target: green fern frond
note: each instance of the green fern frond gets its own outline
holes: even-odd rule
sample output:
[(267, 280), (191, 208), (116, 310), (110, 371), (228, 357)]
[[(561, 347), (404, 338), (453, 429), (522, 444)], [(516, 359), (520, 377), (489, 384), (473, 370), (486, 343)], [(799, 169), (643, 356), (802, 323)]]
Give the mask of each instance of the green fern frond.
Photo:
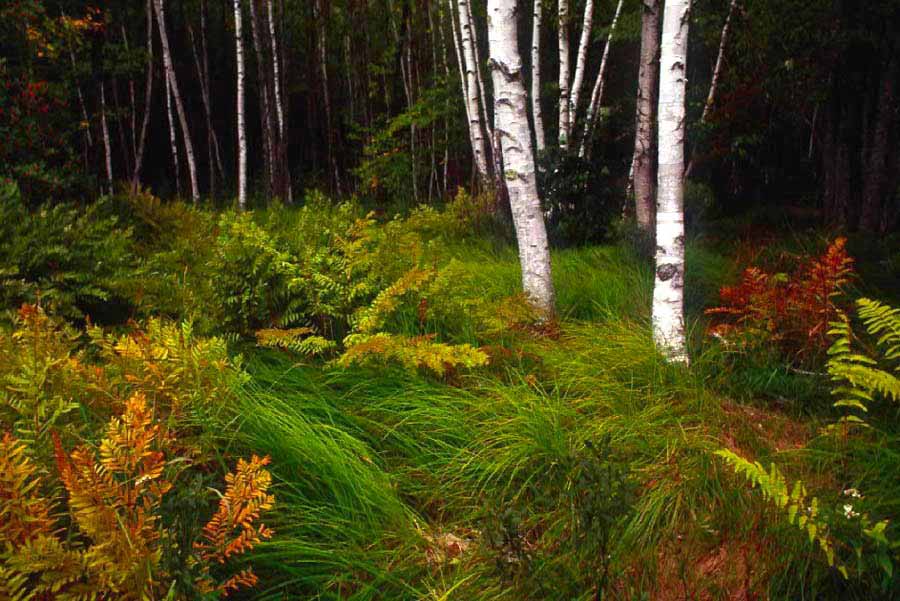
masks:
[(798, 480), (790, 488), (786, 479), (774, 463), (768, 471), (758, 462), (751, 462), (728, 449), (720, 449), (714, 453), (723, 459), (737, 473), (743, 476), (759, 489), (765, 499), (787, 514), (788, 522), (806, 533), (810, 542), (817, 544), (825, 555), (829, 566), (836, 568), (844, 578), (848, 578), (848, 571), (835, 556), (835, 544), (830, 535), (828, 525), (820, 516), (818, 499), (809, 495), (803, 483)]

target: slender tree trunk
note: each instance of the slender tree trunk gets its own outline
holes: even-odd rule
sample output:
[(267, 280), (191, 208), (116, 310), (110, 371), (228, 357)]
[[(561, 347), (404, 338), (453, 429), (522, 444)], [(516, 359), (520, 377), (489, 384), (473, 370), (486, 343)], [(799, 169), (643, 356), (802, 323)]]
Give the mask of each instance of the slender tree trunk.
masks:
[(608, 59), (611, 45), (623, 4), (623, 0), (619, 0), (605, 45), (597, 78), (593, 88), (591, 100), (587, 112), (581, 139), (581, 143), (579, 152), (580, 156), (586, 156), (598, 120), (605, 87)]
[(332, 122), (332, 112), (327, 63), (327, 16), (324, 11), (322, 0), (315, 0), (315, 14), (318, 36), (319, 63), (322, 79), (322, 89), (325, 112), (328, 144), (328, 161), (334, 180), (335, 189), (338, 195), (341, 196), (341, 182), (335, 154), (335, 140)]
[(533, 22), (531, 56), (531, 97), (532, 113), (536, 144), (538, 154), (543, 152), (546, 144), (541, 103), (541, 30), (543, 14), (543, 5), (542, 0), (533, 0)]
[(171, 149), (176, 187), (176, 195), (181, 198), (182, 194), (180, 172), (180, 161), (178, 151), (176, 128), (175, 120), (172, 108), (172, 96), (170, 83), (168, 79), (164, 77), (165, 87), (166, 103), (169, 131)]
[(863, 195), (860, 222), (861, 229), (867, 232), (874, 233), (879, 232), (883, 219), (882, 215), (888, 179), (887, 166), (888, 152), (891, 124), (895, 111), (894, 103), (897, 65), (896, 51), (886, 65), (882, 73), (881, 86), (871, 141), (866, 144), (870, 150), (864, 161), (863, 172)]
[(654, 128), (655, 108), (659, 70), (658, 54), (659, 50), (659, 0), (642, 0), (642, 18), (640, 63), (636, 107), (636, 131), (632, 167), (632, 177), (635, 202), (635, 214), (638, 227), (647, 234), (652, 234), (653, 230), (655, 208), (654, 171)]
[(101, 123), (102, 138), (103, 137), (105, 165), (108, 186), (107, 190), (109, 194), (113, 194), (113, 179), (112, 156), (111, 145), (106, 113), (105, 84), (101, 79), (100, 87)]
[(489, 174), (485, 135), (485, 127), (480, 106), (481, 101), (478, 80), (478, 67), (475, 56), (472, 27), (468, 17), (468, 0), (458, 0), (458, 14), (461, 38), (461, 46), (465, 69), (467, 110), (470, 122), (470, 129), (473, 145), (473, 152), (476, 168), (480, 179), (484, 182), (488, 181)]
[[(128, 86), (129, 90), (130, 108), (129, 115), (131, 136), (131, 145), (130, 149), (132, 158), (136, 159), (137, 151), (137, 132), (136, 123), (137, 119), (136, 115), (137, 113), (136, 102), (135, 83), (133, 77), (129, 77)], [(127, 31), (124, 23), (121, 27), (123, 41), (126, 52), (130, 52)], [(130, 174), (133, 169), (129, 169)]]
[(123, 112), (118, 91), (117, 81), (113, 77), (111, 81), (111, 86), (113, 93), (113, 101), (116, 115), (115, 119), (119, 142), (126, 173), (132, 173), (132, 158), (130, 154), (131, 147), (126, 141), (126, 127), (123, 122)]
[[(273, 93), (277, 120), (276, 153), (278, 162), (279, 182), (279, 193), (288, 204), (293, 203), (291, 179), (287, 153), (286, 118), (286, 108), (283, 96), (281, 78), (281, 64), (279, 47), (277, 35), (274, 0), (266, 0), (270, 44), (271, 48), (274, 89)], [(347, 76), (352, 80), (352, 73)]]
[(480, 105), (482, 113), (482, 120), (489, 139), (493, 139), (494, 135), (493, 131), (492, 122), (488, 108), (488, 98), (485, 92), (482, 74), (482, 69), (484, 65), (481, 58), (476, 23), (472, 11), (472, 0), (468, 0), (466, 4), (467, 14), (471, 30), (471, 38), (475, 61), (475, 72), (477, 77)]
[(247, 204), (247, 151), (245, 113), (245, 67), (244, 60), (242, 11), (241, 0), (234, 0), (235, 41), (236, 51), (236, 97), (238, 160), (238, 206), (241, 211), (246, 210)]
[(147, 29), (147, 71), (145, 87), (144, 112), (142, 120), (141, 131), (136, 152), (134, 170), (132, 176), (132, 192), (136, 193), (140, 184), (140, 175), (142, 168), (148, 129), (152, 107), (152, 100), (154, 73), (153, 24), (153, 15), (152, 0), (147, 0), (146, 7)]
[(480, 179), (484, 179), (486, 177), (478, 167), (478, 158), (476, 152), (478, 145), (475, 134), (478, 120), (477, 115), (473, 116), (471, 108), (470, 96), (467, 83), (467, 70), (462, 54), (460, 40), (460, 32), (457, 27), (458, 21), (454, 13), (454, 4), (457, 0), (448, 0), (449, 18), (451, 25), (451, 32), (453, 39), (453, 45), (456, 56), (460, 79), (460, 84), (466, 117), (467, 132), (469, 136), (469, 140), (473, 156), (473, 164)]
[(276, 188), (275, 181), (275, 128), (269, 82), (266, 72), (266, 58), (263, 53), (260, 24), (256, 6), (257, 0), (250, 0), (249, 4), (252, 42), (256, 58), (257, 76), (257, 85), (260, 101), (260, 126), (263, 138), (264, 151), (264, 165), (268, 178), (267, 190), (270, 194), (274, 194)]
[(201, 90), (201, 98), (207, 130), (207, 143), (210, 185), (210, 197), (216, 197), (216, 170), (218, 165), (219, 173), (224, 175), (219, 154), (218, 139), (213, 125), (209, 74), (206, 41), (207, 6), (205, 1), (201, 1), (200, 8), (200, 47), (198, 51), (193, 28), (188, 24), (188, 29), (192, 52), (197, 72)]
[[(710, 87), (701, 117), (700, 123), (705, 123), (711, 110), (714, 106), (722, 69), (728, 39), (733, 15), (738, 4), (737, 0), (731, 0), (728, 13), (720, 36), (720, 42), (716, 61), (713, 73)], [(693, 170), (694, 162), (694, 154), (693, 151), (685, 173), (685, 178), (690, 177)]]
[(503, 176), (509, 196), (517, 238), (524, 291), (536, 308), (548, 317), (554, 313), (554, 291), (551, 275), (549, 245), (536, 184), (536, 173), (528, 115), (528, 98), (524, 84), (520, 54), (518, 48), (516, 0), (488, 0), (488, 32), (490, 51), (490, 63), (494, 93), (495, 132), (502, 143)]
[(559, 90), (559, 147), (565, 151), (568, 147), (572, 119), (570, 109), (570, 90), (569, 86), (570, 70), (570, 27), (569, 0), (558, 0), (558, 36), (559, 70), (558, 82)]
[[(82, 91), (81, 85), (76, 81), (76, 90), (82, 116), (84, 137), (84, 155), (83, 157), (85, 169), (89, 169), (89, 158), (90, 150), (93, 146), (93, 137), (91, 131), (90, 120), (87, 111), (86, 103)], [(76, 74), (76, 64), (74, 52), (70, 48), (69, 53), (73, 74)]]
[(667, 0), (665, 4), (662, 36), (658, 111), (659, 119), (658, 144), (659, 157), (658, 178), (658, 204), (656, 224), (656, 263), (652, 313), (654, 337), (657, 347), (670, 361), (688, 363), (685, 335), (684, 312), (684, 253), (685, 247), (683, 201), (684, 187), (684, 151), (686, 68), (689, 27), (690, 0)]
[(173, 64), (165, 22), (164, 0), (155, 0), (157, 21), (162, 47), (164, 66), (181, 127), (187, 160), (191, 186), (192, 199), (194, 203), (199, 203), (199, 190), (195, 158), (187, 117), (180, 94)]
[(580, 96), (585, 74), (586, 67), (586, 63), (592, 28), (593, 16), (593, 0), (586, 0), (585, 4), (582, 28), (576, 63), (576, 68), (574, 78), (570, 92), (571, 98), (569, 114), (570, 114), (570, 124), (574, 130), (577, 119)]

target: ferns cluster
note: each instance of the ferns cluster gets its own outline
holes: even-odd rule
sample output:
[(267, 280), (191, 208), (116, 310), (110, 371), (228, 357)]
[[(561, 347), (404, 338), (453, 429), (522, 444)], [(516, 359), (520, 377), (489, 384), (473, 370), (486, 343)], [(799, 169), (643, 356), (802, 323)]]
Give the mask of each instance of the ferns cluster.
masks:
[[(179, 326), (152, 319), (145, 329), (114, 335), (92, 326), (86, 338), (35, 306), (25, 305), (19, 310), (13, 332), (0, 335), (0, 600), (120, 598), (124, 599), (160, 598), (186, 587), (221, 595), (256, 582), (248, 567), (229, 575), (230, 560), (272, 535), (259, 519), (274, 505), (265, 458), (238, 461), (236, 472), (225, 476), (226, 490), (220, 495), (219, 510), (203, 531), (166, 527), (167, 497), (192, 474), (215, 473), (216, 464), (192, 416), (226, 402), (244, 376), (228, 358), (223, 340), (196, 338), (189, 324)], [(163, 560), (186, 541), (190, 542), (176, 564)], [(96, 426), (107, 423), (100, 433)]]

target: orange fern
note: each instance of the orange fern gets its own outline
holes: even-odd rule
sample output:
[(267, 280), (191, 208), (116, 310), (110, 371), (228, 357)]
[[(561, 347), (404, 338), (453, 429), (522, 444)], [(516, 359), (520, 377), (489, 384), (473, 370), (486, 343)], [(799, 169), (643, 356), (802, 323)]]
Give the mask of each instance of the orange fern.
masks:
[[(263, 540), (270, 538), (274, 532), (259, 521), (261, 513), (273, 508), (275, 497), (267, 493), (271, 482), (271, 474), (264, 468), (270, 461), (268, 457), (261, 458), (254, 455), (249, 462), (240, 458), (235, 472), (226, 475), (227, 488), (220, 501), (218, 510), (203, 529), (203, 541), (195, 543), (195, 548), (200, 554), (200, 559), (208, 565), (214, 563), (223, 564), (228, 558), (248, 551)], [(257, 580), (251, 569), (247, 569), (233, 576), (217, 587), (208, 573), (197, 583), (208, 592), (216, 590), (226, 594), (242, 586), (253, 586)]]

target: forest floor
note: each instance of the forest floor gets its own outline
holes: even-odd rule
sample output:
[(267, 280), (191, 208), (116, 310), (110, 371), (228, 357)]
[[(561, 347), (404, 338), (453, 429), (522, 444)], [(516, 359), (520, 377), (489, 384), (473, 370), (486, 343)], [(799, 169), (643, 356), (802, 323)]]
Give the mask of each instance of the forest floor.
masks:
[[(728, 452), (778, 473), (768, 483), (797, 491), (811, 518), (818, 506), (840, 561), (852, 561), (862, 520), (897, 516), (895, 419), (887, 408), (871, 411), (880, 426), (859, 437), (837, 437), (825, 429), (837, 418), (824, 364), (798, 370), (769, 342), (749, 348), (710, 336), (708, 309), (721, 303), (720, 288), (736, 283), (747, 264), (793, 265), (797, 256), (816, 256), (829, 241), (823, 235), (787, 236), (765, 244), (720, 232), (716, 240), (694, 236), (688, 241), (685, 293), (691, 364), (671, 365), (655, 350), (651, 334), (652, 268), (633, 241), (553, 251), (558, 319), (538, 321), (520, 296), (519, 261), (509, 238), (472, 219), (471, 205), (416, 211), (401, 219), (376, 220), (357, 207), (319, 199), (302, 208), (217, 213), (148, 197), (28, 213), (9, 203), (10, 246), (2, 246), (0, 293), (10, 308), (41, 301), (52, 317), (28, 304), (0, 332), (2, 426), (29, 435), (31, 424), (46, 422), (29, 441), (45, 475), (57, 471), (48, 432), (60, 430), (65, 448), (98, 443), (128, 395), (146, 395), (185, 442), (169, 463), (177, 489), (159, 510), (164, 522), (181, 526), (186, 540), (198, 536), (230, 465), (250, 455), (269, 456), (276, 506), (264, 518), (276, 535), (229, 561), (254, 569), (260, 582), (239, 597), (261, 599), (488, 601), (638, 599), (889, 599), (900, 586), (883, 564), (857, 562), (852, 578), (844, 580), (809, 534), (726, 461)], [(878, 293), (898, 267), (861, 259), (850, 297)], [(23, 350), (50, 322), (60, 336), (36, 371)], [(174, 560), (186, 591), (192, 587), (193, 558), (176, 550)], [(854, 502), (856, 522), (843, 517), (847, 489), (866, 491)], [(180, 472), (186, 465), (198, 472), (193, 484)], [(105, 324), (105, 335), (87, 328), (92, 322)], [(63, 413), (47, 408), (66, 398)]]

